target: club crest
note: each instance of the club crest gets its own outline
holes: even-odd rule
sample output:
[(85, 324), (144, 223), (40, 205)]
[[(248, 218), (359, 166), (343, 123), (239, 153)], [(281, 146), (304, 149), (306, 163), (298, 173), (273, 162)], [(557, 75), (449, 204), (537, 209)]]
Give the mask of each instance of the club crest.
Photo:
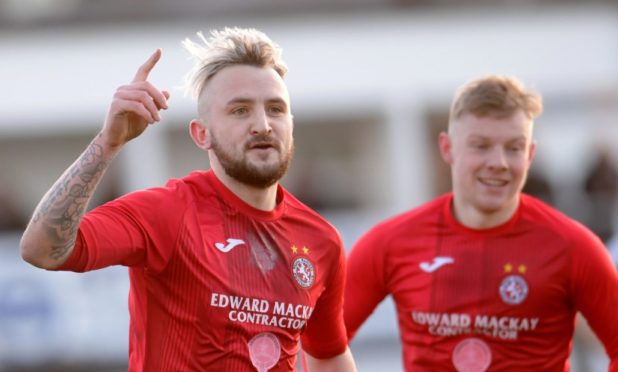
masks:
[(467, 338), (457, 344), (452, 355), (452, 361), (454, 366), (458, 372), (482, 372), (487, 370), (491, 364), (492, 356), (490, 347), (481, 338)]
[(313, 265), (308, 259), (303, 257), (300, 257), (295, 259), (292, 265), (292, 272), (298, 284), (303, 288), (307, 288), (311, 286), (314, 282), (315, 278), (315, 270)]
[(523, 302), (527, 296), (529, 291), (527, 282), (522, 276), (518, 275), (510, 275), (505, 277), (500, 285), (499, 291), (502, 299), (505, 303), (511, 305), (515, 305), (519, 304)]
[(281, 347), (278, 338), (273, 334), (269, 332), (264, 332), (253, 337), (248, 344), (250, 359), (254, 367), (259, 371), (266, 371), (276, 365), (280, 358), (281, 352)]

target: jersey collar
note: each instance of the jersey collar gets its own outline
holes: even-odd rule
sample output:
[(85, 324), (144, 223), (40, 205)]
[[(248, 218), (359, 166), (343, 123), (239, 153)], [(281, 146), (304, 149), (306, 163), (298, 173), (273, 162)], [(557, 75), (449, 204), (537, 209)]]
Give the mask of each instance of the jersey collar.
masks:
[(285, 207), (285, 193), (281, 185), (277, 185), (277, 198), (275, 208), (271, 211), (264, 211), (256, 208), (250, 205), (241, 199), (229, 189), (220, 181), (212, 170), (208, 170), (205, 175), (208, 182), (216, 191), (219, 195), (226, 203), (240, 212), (253, 218), (264, 220), (274, 220), (280, 217), (284, 211)]

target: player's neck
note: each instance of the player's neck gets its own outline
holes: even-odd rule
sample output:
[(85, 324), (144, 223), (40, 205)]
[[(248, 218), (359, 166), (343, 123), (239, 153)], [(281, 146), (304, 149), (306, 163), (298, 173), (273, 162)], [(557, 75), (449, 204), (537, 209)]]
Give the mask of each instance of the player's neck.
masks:
[(271, 211), (276, 207), (277, 189), (277, 183), (266, 188), (257, 188), (241, 182), (231, 177), (221, 169), (213, 166), (213, 170), (218, 179), (231, 191), (242, 200), (254, 208), (265, 211)]
[(519, 203), (513, 203), (513, 205), (493, 211), (486, 211), (480, 210), (474, 206), (466, 203), (455, 197), (453, 198), (452, 211), (454, 216), (459, 223), (469, 228), (476, 229), (490, 229), (502, 225), (511, 219), (517, 210)]

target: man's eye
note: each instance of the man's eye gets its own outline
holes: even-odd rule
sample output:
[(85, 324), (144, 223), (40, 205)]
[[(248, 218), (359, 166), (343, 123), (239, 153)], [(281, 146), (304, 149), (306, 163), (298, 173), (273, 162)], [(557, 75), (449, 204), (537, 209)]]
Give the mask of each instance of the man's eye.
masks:
[(237, 115), (243, 115), (247, 113), (248, 112), (247, 108), (241, 107), (239, 108), (235, 108), (237, 109), (232, 110), (232, 114)]
[(276, 106), (274, 106), (269, 108), (269, 112), (272, 114), (280, 114), (284, 112), (284, 110), (280, 107)]

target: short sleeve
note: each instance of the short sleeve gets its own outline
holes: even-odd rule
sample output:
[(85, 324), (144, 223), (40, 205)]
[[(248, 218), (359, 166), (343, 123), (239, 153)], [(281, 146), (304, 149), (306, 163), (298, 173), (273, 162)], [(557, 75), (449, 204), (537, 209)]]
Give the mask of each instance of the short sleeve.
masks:
[(322, 359), (334, 357), (346, 351), (347, 345), (346, 333), (343, 318), (343, 294), (345, 283), (345, 275), (346, 271), (345, 260), (345, 253), (340, 239), (338, 239), (338, 254), (336, 263), (333, 266), (333, 276), (317, 301), (313, 312), (307, 323), (307, 326), (301, 338), (303, 348), (307, 353), (316, 358)]
[(155, 271), (161, 271), (166, 265), (173, 252), (187, 206), (187, 202), (178, 186), (157, 188), (131, 193), (96, 208), (84, 216), (79, 228), (77, 241), (71, 256), (59, 269), (82, 272), (94, 270), (113, 265), (148, 268)]
[(618, 319), (617, 315), (618, 303), (618, 272), (612, 262), (608, 252), (599, 239), (590, 232), (586, 230), (576, 238), (571, 262), (572, 276), (571, 286), (574, 304), (577, 310), (580, 311), (605, 347), (607, 353), (611, 360), (610, 371), (618, 371)]
[(347, 273), (344, 306), (344, 316), (349, 341), (353, 338), (359, 328), (371, 314), (382, 300), (387, 296), (388, 292), (386, 283), (384, 263), (386, 259), (383, 253), (385, 242), (382, 238), (380, 224), (362, 236), (352, 248), (347, 261)]

